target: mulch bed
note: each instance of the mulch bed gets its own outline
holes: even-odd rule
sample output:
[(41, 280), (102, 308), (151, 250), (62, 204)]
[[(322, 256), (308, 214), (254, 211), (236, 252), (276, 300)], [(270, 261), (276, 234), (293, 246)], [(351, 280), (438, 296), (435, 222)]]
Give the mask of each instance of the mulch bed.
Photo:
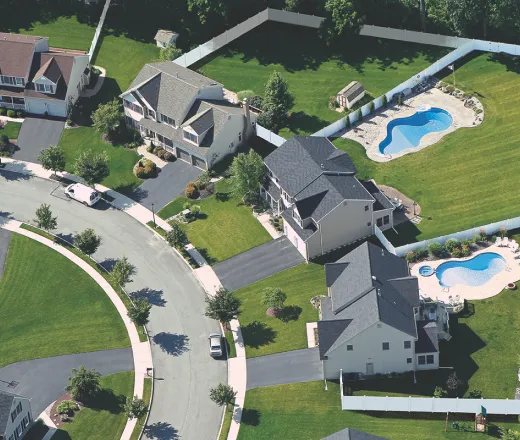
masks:
[(54, 403), (52, 407), (50, 412), (50, 416), (57, 428), (72, 422), (74, 418), (75, 413), (69, 416), (70, 420), (69, 422), (61, 422), (61, 415), (57, 413), (57, 408), (62, 401), (67, 400), (71, 400), (75, 402), (81, 410), (82, 404), (74, 400), (71, 396), (69, 391), (58, 398)]

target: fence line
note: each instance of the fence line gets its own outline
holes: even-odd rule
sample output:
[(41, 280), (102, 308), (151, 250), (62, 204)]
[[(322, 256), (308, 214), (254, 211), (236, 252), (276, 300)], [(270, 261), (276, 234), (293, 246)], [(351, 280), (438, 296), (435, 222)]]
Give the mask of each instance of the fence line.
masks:
[(100, 36), (101, 32), (110, 4), (111, 0), (106, 0), (104, 7), (102, 11), (98, 25), (95, 32), (94, 37), (91, 44), (88, 55), (89, 55), (89, 62), (91, 61), (97, 44), (98, 40)]
[(281, 146), (286, 140), (286, 139), (278, 135), (258, 124), (258, 122), (255, 124), (256, 128), (256, 135), (261, 138), (269, 142), (277, 147)]
[(390, 252), (395, 255), (396, 255), (396, 250), (394, 246), (392, 244), (386, 237), (380, 229), (379, 227), (375, 226), (375, 234), (376, 236), (384, 247)]

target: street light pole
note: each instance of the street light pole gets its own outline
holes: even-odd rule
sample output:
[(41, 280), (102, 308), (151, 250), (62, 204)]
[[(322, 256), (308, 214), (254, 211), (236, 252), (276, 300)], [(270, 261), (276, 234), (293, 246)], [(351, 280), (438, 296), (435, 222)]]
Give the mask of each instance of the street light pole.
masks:
[(153, 217), (154, 228), (156, 228), (155, 214), (154, 209), (154, 203), (151, 204), (152, 209), (152, 213)]

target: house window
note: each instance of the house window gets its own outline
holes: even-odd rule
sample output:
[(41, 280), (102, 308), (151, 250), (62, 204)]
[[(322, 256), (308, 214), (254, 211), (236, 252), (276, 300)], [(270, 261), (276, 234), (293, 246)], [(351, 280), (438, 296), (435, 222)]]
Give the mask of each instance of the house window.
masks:
[(231, 143), (229, 147), (231, 149), (235, 148), (234, 147), (234, 142), (231, 142)]
[(376, 225), (379, 227), (381, 227), (383, 224), (383, 220), (380, 218), (379, 217), (376, 221)]
[(243, 141), (242, 140), (242, 134), (240, 131), (238, 135), (239, 142)]
[(165, 123), (172, 126), (175, 126), (175, 120), (161, 113), (160, 116), (161, 122)]
[(23, 86), (25, 85), (25, 81), (24, 78), (16, 77), (16, 83), (17, 85), (21, 85)]
[(142, 115), (144, 114), (143, 111), (142, 107), (139, 105), (126, 100), (127, 99), (123, 100), (124, 104), (125, 107), (130, 109)]
[(37, 83), (36, 85), (37, 87), (37, 91), (43, 92), (46, 93), (53, 93), (53, 87), (50, 85), (45, 84), (41, 84)]
[(17, 432), (19, 436), (23, 433), (23, 430), (22, 423), (21, 423), (17, 426), (16, 431)]
[(407, 358), (407, 364), (411, 364), (412, 362), (412, 358)]
[(429, 364), (434, 364), (434, 355), (427, 355), (426, 358), (426, 363)]
[(16, 409), (11, 413), (11, 421), (14, 422), (16, 418), (17, 414)]
[(183, 132), (184, 139), (197, 144), (197, 136), (185, 130)]
[(388, 351), (389, 349), (389, 342), (383, 342), (382, 345), (382, 350), (384, 351)]
[(410, 349), (411, 347), (411, 341), (404, 341), (404, 349)]
[(154, 119), (156, 118), (156, 114), (154, 110), (148, 109), (147, 108), (147, 112), (148, 116), (149, 116)]
[(347, 345), (347, 351), (353, 351), (353, 345)]
[(389, 222), (389, 215), (387, 215), (383, 217), (383, 221), (386, 226)]
[(9, 438), (9, 440), (15, 440), (15, 437), (13, 433)]
[(423, 355), (419, 356), (418, 357), (418, 361), (419, 365), (425, 365), (426, 361), (425, 363), (425, 356)]
[(22, 419), (21, 426), (22, 424), (22, 429), (25, 430), (29, 423), (29, 421), (27, 417), (25, 417)]
[(22, 406), (21, 402), (19, 403), (18, 404), (16, 408), (17, 412), (18, 415), (22, 410)]
[(3, 84), (15, 85), (16, 83), (15, 78), (13, 77), (3, 75), (1, 76)]
[(368, 211), (369, 210), (369, 206), (367, 205), (365, 205), (365, 211)]
[(368, 222), (367, 225), (367, 227), (370, 227), (371, 226), (371, 222)]

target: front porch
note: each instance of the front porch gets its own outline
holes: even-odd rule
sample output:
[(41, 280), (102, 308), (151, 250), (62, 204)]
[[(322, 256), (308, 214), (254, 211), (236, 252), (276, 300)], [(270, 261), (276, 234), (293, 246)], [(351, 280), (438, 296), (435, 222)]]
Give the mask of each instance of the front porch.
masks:
[(274, 216), (279, 216), (283, 210), (284, 206), (281, 200), (281, 193), (279, 188), (269, 179), (265, 186), (260, 186), (260, 194), (262, 197), (270, 206)]
[(25, 103), (25, 99), (23, 98), (8, 96), (0, 95), (0, 107), (13, 110), (25, 110), (26, 108)]

